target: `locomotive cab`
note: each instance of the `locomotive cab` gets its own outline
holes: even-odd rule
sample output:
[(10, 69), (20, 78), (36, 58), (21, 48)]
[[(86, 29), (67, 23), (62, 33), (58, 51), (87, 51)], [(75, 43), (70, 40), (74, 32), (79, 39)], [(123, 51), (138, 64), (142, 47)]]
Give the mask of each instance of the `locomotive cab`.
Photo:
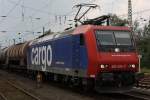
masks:
[(87, 77), (89, 77), (95, 81), (95, 87), (97, 88), (101, 88), (98, 90), (102, 90), (103, 92), (108, 90), (110, 92), (112, 87), (112, 91), (115, 91), (125, 89), (127, 90), (132, 87), (136, 83), (136, 79), (135, 75), (138, 70), (138, 55), (137, 53), (135, 44), (132, 36), (131, 29), (127, 27), (115, 26), (102, 26), (90, 25), (87, 25), (80, 27), (80, 30), (84, 29), (89, 30), (84, 33), (85, 44), (87, 49), (88, 57), (88, 64)]
[[(120, 87), (124, 87), (132, 85), (135, 83), (135, 72), (139, 71), (138, 70), (138, 58), (137, 56), (135, 47), (134, 42), (132, 38), (131, 31), (123, 30), (114, 30), (106, 31), (96, 30), (95, 33), (96, 40), (97, 46), (98, 53), (98, 60), (100, 69), (98, 71), (97, 77), (100, 85), (113, 86)], [(103, 80), (103, 84), (102, 82)], [(99, 81), (100, 80), (102, 81)]]

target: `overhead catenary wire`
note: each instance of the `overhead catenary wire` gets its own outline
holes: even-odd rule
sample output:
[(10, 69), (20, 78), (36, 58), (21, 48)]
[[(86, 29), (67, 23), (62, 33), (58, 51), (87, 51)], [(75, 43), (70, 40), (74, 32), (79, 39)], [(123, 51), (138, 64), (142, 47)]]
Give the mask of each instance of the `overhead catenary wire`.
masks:
[[(22, 8), (22, 10), (28, 9), (32, 10), (35, 12), (30, 15), (26, 15), (25, 17), (25, 13), (22, 11), (23, 13), (22, 12), (22, 17), (15, 17), (15, 16), (11, 14), (10, 18), (12, 19), (16, 19), (15, 20), (17, 19), (17, 21), (16, 21), (18, 24), (18, 18), (22, 18), (23, 20), (23, 15), (25, 20), (24, 23), (30, 23), (27, 25), (31, 24), (30, 18), (29, 16), (33, 15), (32, 18), (33, 16), (33, 20), (35, 20), (34, 17), (36, 14), (40, 13), (44, 15), (45, 14), (49, 16), (52, 16), (54, 20), (55, 20), (55, 16), (58, 16), (58, 21), (56, 24), (55, 21), (52, 21), (45, 22), (46, 18), (45, 18), (43, 22), (41, 20), (43, 20), (44, 17), (42, 16), (40, 20), (40, 23), (41, 22), (43, 23), (35, 25), (34, 30), (35, 31), (38, 29), (43, 29), (41, 28), (45, 25), (47, 26), (50, 25), (50, 22), (52, 27), (53, 25), (58, 24), (58, 26), (60, 22), (59, 20), (59, 16), (63, 17), (61, 18), (61, 22), (62, 20), (61, 25), (65, 24), (65, 20), (67, 20), (71, 18), (75, 10), (73, 9), (70, 11), (65, 12), (67, 13), (62, 14), (58, 15), (60, 14), (51, 13), (50, 11), (43, 11), (45, 10), (41, 8), (43, 7), (44, 8), (48, 7), (47, 6), (47, 5), (51, 5), (51, 4), (47, 4), (42, 6), (42, 7), (37, 8), (31, 7), (29, 5), (25, 5), (21, 3), (18, 4), (17, 3), (18, 1), (17, 2), (13, 0), (5, 0), (8, 1), (15, 6), (17, 4), (17, 6), (23, 7)], [(133, 12), (133, 15), (140, 14), (147, 12), (149, 12), (150, 10), (150, 9), (145, 9), (137, 12)], [(126, 14), (120, 14), (122, 15), (117, 15), (123, 17), (128, 15)], [(97, 0), (87, 0), (92, 3), (96, 1)], [(16, 29), (19, 25), (20, 27), (20, 24), (19, 24), (13, 29)], [(39, 20), (38, 22), (34, 21), (35, 23), (33, 24), (38, 23), (39, 23)], [(21, 32), (25, 32), (24, 30)], [(53, 1), (55, 0), (50, 0)], [(9, 32), (11, 31), (6, 31)], [(45, 24), (43, 24), (44, 22)], [(66, 17), (68, 18), (65, 18)], [(27, 19), (29, 20), (26, 20)]]
[[(150, 9), (143, 9), (145, 10), (137, 11), (138, 12), (133, 12), (133, 15), (140, 14), (147, 12), (149, 12), (150, 10)], [(119, 15), (117, 16), (124, 17), (122, 16), (127, 16), (129, 14), (121, 14), (123, 15)]]
[[(20, 5), (18, 4), (23, 0), (18, 0), (18, 1), (8, 12), (5, 16), (6, 17), (10, 16), (8, 15), (11, 14), (11, 12), (18, 6), (16, 5)], [(4, 19), (3, 18), (0, 22), (0, 24), (1, 24)]]
[(23, 4), (21, 7), (22, 11), (21, 10), (22, 21), (24, 21), (25, 14), (24, 1), (24, 0), (23, 1), (22, 5)]
[[(62, 21), (62, 16), (66, 16), (64, 18), (65, 21), (67, 17), (68, 19), (67, 15), (68, 17), (73, 11), (74, 10), (67, 12), (67, 13), (63, 15), (59, 15), (53, 14), (49, 12), (47, 12), (43, 10), (40, 10), (46, 7), (47, 6), (49, 5), (47, 4), (40, 9), (38, 9), (31, 7), (21, 4), (19, 4), (22, 8), (23, 9), (28, 9), (26, 8), (33, 10), (37, 12), (35, 13), (31, 13), (33, 14), (31, 15), (33, 19), (33, 15), (34, 17), (36, 13), (42, 13), (41, 12), (48, 15), (53, 16), (58, 16), (59, 18), (59, 24), (63, 22), (60, 22), (60, 16)], [(30, 20), (30, 17), (25, 17), (23, 11), (22, 12), (22, 19), (26, 19), (29, 18)], [(6, 0), (13, 4), (15, 4), (17, 3), (11, 0)], [(14, 18), (15, 18), (15, 17), (14, 16)]]
[[(42, 13), (44, 13), (50, 15), (54, 15), (54, 13), (52, 13), (39, 9), (28, 6), (20, 4), (18, 5), (23, 6), (25, 7), (23, 8), (28, 8), (28, 9)], [(7, 0), (8, 2), (14, 4), (18, 4), (16, 2), (11, 0)]]
[[(24, 6), (24, 8), (27, 8), (31, 10), (37, 11), (39, 13), (40, 12), (40, 13), (43, 13), (54, 16), (56, 15), (57, 16), (57, 14), (54, 13), (52, 13), (43, 10), (45, 10), (37, 9), (37, 8), (29, 7), (29, 6), (24, 6), (25, 5), (17, 4), (17, 3), (11, 0), (6, 0), (9, 1), (10, 3), (13, 3), (13, 4), (20, 5), (20, 6)], [(133, 15), (136, 15), (136, 14), (141, 14), (145, 12), (149, 12), (150, 11), (150, 9), (145, 9), (140, 11), (137, 11), (137, 12), (133, 12)], [(61, 15), (60, 16), (68, 15), (74, 12), (75, 10), (72, 10), (62, 15)], [(122, 14), (117, 16), (122, 16), (122, 17), (127, 16), (128, 14)], [(96, 1), (96, 0), (91, 0), (91, 2)], [(14, 20), (15, 18), (19, 18), (19, 17), (14, 17)], [(59, 16), (59, 15), (58, 15)], [(27, 17), (26, 18), (27, 18)]]
[[(29, 6), (24, 5), (11, 0), (7, 0), (8, 2), (13, 4), (17, 6), (18, 5), (22, 7), (22, 9), (29, 8), (27, 9), (33, 10), (39, 13), (43, 13), (54, 16), (56, 15), (55, 13), (51, 13), (43, 10), (40, 10), (44, 8), (49, 5), (47, 4), (40, 9), (34, 8)], [(70, 11), (62, 15), (57, 15), (59, 16), (65, 16), (69, 15), (75, 11), (73, 10)], [(20, 18), (18, 17), (12, 17), (15, 19), (16, 18)], [(93, 1), (92, 2), (96, 0), (92, 0), (89, 2)], [(32, 15), (34, 15), (33, 13)], [(27, 18), (27, 17), (26, 16), (26, 18)]]

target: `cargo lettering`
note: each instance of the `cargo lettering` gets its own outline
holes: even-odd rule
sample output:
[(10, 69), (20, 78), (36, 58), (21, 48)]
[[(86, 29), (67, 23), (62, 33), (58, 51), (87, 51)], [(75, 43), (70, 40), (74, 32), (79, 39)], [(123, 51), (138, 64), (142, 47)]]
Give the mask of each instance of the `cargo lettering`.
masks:
[(41, 65), (42, 69), (42, 71), (45, 71), (46, 70), (46, 66), (51, 66), (52, 60), (52, 50), (51, 45), (46, 46), (36, 47), (32, 48), (31, 55), (31, 61), (32, 65)]

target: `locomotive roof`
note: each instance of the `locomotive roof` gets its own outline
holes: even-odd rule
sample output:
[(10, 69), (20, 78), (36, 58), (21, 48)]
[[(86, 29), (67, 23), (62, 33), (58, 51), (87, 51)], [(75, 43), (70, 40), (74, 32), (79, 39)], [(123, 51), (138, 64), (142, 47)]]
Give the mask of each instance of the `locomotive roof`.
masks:
[(33, 40), (29, 45), (35, 44), (49, 40), (54, 39), (67, 35), (71, 34), (74, 35), (79, 34), (83, 34), (91, 30), (115, 30), (122, 31), (120, 30), (125, 31), (130, 31), (130, 28), (125, 26), (105, 26), (91, 25), (83, 25), (76, 27), (76, 28), (65, 31), (60, 33), (56, 33), (50, 34), (40, 38)]
[(75, 30), (73, 29), (69, 29), (71, 30), (67, 30), (65, 31), (60, 33), (56, 33), (50, 34), (40, 38), (34, 40), (28, 45), (30, 45), (42, 42), (49, 40), (58, 38), (69, 34), (73, 32)]
[(77, 27), (74, 31), (74, 32), (70, 34), (77, 34), (86, 33), (87, 31), (94, 30), (107, 30), (112, 31), (110, 30), (115, 31), (115, 30), (118, 31), (131, 31), (131, 29), (129, 27), (125, 26), (106, 26), (92, 25), (84, 25)]

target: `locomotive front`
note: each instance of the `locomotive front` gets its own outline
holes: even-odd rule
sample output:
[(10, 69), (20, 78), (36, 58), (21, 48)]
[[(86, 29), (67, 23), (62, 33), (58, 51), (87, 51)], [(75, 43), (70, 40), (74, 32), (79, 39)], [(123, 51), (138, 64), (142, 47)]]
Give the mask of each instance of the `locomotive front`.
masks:
[[(88, 69), (88, 73), (89, 77), (95, 78), (95, 83), (97, 88), (105, 88), (105, 90), (109, 89), (109, 91), (112, 89), (122, 90), (122, 88), (131, 87), (136, 83), (136, 75), (135, 75), (138, 71), (138, 55), (136, 51), (135, 45), (130, 28), (126, 27), (106, 26), (93, 26), (90, 31), (85, 35), (86, 39), (88, 51), (89, 62)], [(90, 40), (89, 38), (90, 36)]]

